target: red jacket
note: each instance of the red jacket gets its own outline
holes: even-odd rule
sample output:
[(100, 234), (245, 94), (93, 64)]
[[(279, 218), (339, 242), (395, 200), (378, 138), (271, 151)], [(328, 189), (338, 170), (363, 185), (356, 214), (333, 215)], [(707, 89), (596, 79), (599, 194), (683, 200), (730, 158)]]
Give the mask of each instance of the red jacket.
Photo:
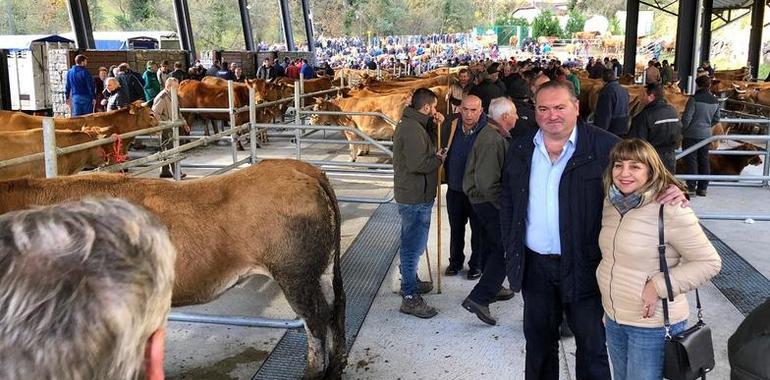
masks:
[(292, 64), (286, 69), (286, 76), (287, 76), (293, 79), (299, 79), (300, 68), (296, 65)]

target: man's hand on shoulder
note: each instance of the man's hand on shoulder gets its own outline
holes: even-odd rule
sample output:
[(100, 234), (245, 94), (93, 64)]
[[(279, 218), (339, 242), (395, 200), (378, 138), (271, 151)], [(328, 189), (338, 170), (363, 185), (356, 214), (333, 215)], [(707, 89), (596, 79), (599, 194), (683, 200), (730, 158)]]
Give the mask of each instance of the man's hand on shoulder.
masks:
[(680, 188), (674, 185), (670, 185), (664, 192), (657, 197), (656, 201), (661, 204), (668, 204), (673, 205), (680, 204), (680, 207), (685, 208), (689, 207), (690, 203), (685, 194)]

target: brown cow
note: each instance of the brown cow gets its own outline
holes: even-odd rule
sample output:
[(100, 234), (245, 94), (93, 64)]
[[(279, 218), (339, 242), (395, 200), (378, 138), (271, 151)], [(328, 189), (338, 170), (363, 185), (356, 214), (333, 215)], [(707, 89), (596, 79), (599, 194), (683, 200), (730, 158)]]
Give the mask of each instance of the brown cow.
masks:
[(600, 32), (596, 31), (589, 32), (583, 31), (581, 32), (575, 32), (571, 35), (573, 39), (584, 40), (591, 40), (597, 38), (600, 34)]
[[(5, 132), (0, 132), (0, 144), (3, 148), (0, 152), (0, 161), (43, 152), (43, 128), (29, 130)], [(87, 167), (97, 167), (107, 162), (108, 155), (103, 147), (95, 147), (90, 149), (57, 156), (57, 175), (69, 175), (74, 174)], [(60, 148), (89, 142), (103, 137), (112, 131), (112, 126), (103, 128), (91, 128), (85, 131), (56, 130), (56, 145)], [(0, 168), (0, 179), (22, 178), (27, 176), (45, 178), (44, 158), (38, 160), (22, 164)]]
[[(318, 98), (313, 110), (320, 111), (355, 112), (380, 112), (397, 122), (401, 119), (404, 107), (410, 102), (412, 94), (417, 88), (405, 88), (400, 91), (389, 94), (359, 98), (346, 98), (327, 101)], [(319, 125), (340, 125), (359, 129), (375, 140), (391, 140), (395, 130), (395, 126), (379, 117), (363, 116), (312, 115), (310, 124)], [(436, 86), (430, 88), (438, 98), (437, 111), (446, 110), (446, 97), (448, 90), (448, 86)], [(355, 162), (359, 154), (364, 155), (369, 154), (369, 144), (349, 144), (351, 162)], [(356, 133), (344, 131), (344, 134), (349, 141), (358, 141), (362, 140)]]
[[(712, 175), (739, 175), (748, 164), (756, 166), (762, 164), (762, 160), (759, 155), (710, 155), (709, 158), (710, 171)], [(743, 143), (727, 150), (746, 151), (758, 151), (762, 150), (761, 148), (749, 143)], [(677, 162), (676, 172), (681, 174), (686, 172), (684, 160), (680, 159)]]
[(715, 71), (714, 77), (719, 79), (723, 79), (743, 81), (749, 80), (751, 77), (748, 67), (743, 67), (739, 69), (723, 70)]
[[(314, 166), (295, 160), (268, 160), (231, 174), (177, 183), (147, 178), (129, 178), (117, 175), (97, 174), (41, 180), (28, 179), (0, 182), (0, 213), (92, 197), (119, 197), (146, 208), (164, 223), (177, 250), (176, 275), (171, 304), (178, 306), (206, 303), (216, 298), (233, 286), (254, 274), (268, 274), (277, 281), (293, 310), (305, 322), (308, 344), (306, 378), (338, 379), (346, 364), (345, 315), (345, 299), (340, 269), (340, 214), (334, 191), (325, 175)], [(323, 273), (330, 265), (333, 273), (331, 282)]]
[[(70, 118), (58, 117), (54, 118), (56, 130), (68, 130), (79, 131), (86, 127), (113, 128), (114, 133), (121, 134), (157, 126), (159, 122), (150, 108), (144, 105), (141, 101), (137, 101), (125, 108), (113, 111), (96, 113)], [(0, 131), (17, 131), (42, 128), (43, 116), (33, 116), (20, 112), (0, 111)], [(120, 157), (126, 157), (128, 148), (133, 139), (122, 140)], [(118, 162), (111, 158), (110, 163)]]
[[(208, 76), (201, 81), (186, 80), (181, 83), (178, 91), (180, 108), (229, 108), (229, 100), (226, 80), (220, 78)], [(257, 103), (279, 99), (281, 86), (268, 83), (263, 80), (249, 80), (245, 83), (234, 83), (233, 89), (234, 97), (234, 106), (237, 108), (249, 105), (249, 88), (253, 87), (255, 91), (255, 99)], [(229, 120), (229, 113), (205, 113), (201, 114), (183, 113), (188, 125), (192, 126), (193, 121), (197, 118), (208, 120)], [(277, 114), (272, 107), (257, 108), (257, 121), (261, 123), (271, 122)], [(235, 115), (236, 126), (249, 122), (249, 112), (242, 112)], [(239, 151), (244, 149), (239, 138), (237, 144)], [(208, 125), (203, 132), (209, 136)], [(214, 132), (218, 134), (218, 128), (214, 127)]]
[[(396, 94), (364, 98), (347, 98), (328, 101), (318, 98), (314, 107), (314, 111), (359, 112), (381, 112), (396, 122), (400, 121), (404, 108), (410, 100), (411, 96), (410, 91)], [(358, 129), (374, 139), (379, 140), (391, 140), (395, 130), (395, 126), (379, 117), (369, 116), (312, 115), (310, 124), (319, 125), (339, 125)], [(369, 154), (369, 146), (365, 144), (357, 144), (351, 143), (349, 146), (351, 162), (355, 162), (359, 154), (364, 155)], [(345, 131), (344, 134), (348, 141), (362, 141), (363, 139), (353, 132)]]

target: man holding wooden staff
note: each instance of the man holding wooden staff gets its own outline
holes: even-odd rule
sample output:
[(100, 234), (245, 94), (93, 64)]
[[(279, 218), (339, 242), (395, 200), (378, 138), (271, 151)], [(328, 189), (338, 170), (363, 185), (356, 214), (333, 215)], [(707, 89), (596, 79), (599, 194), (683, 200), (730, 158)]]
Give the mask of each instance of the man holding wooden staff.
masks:
[(410, 105), (405, 108), (402, 119), (394, 135), (393, 144), (394, 190), (401, 220), (400, 262), (402, 303), (400, 307), (400, 312), (422, 318), (431, 318), (437, 314), (436, 309), (428, 305), (420, 295), (432, 291), (432, 283), (418, 281), (417, 276), (417, 268), (420, 255), (424, 252), (428, 239), (433, 204), (436, 197), (438, 170), (446, 156), (445, 152), (437, 149), (437, 126), (441, 125), (444, 119), (443, 115), (436, 110), (437, 96), (428, 88), (420, 88), (414, 92)]

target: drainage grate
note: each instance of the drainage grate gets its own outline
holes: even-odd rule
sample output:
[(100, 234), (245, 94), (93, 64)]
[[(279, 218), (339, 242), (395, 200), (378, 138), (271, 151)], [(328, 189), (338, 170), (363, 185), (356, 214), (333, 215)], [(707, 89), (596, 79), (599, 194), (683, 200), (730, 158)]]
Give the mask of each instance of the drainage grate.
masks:
[(722, 268), (720, 274), (713, 278), (712, 282), (723, 294), (741, 313), (745, 315), (764, 302), (770, 295), (770, 282), (767, 278), (708, 229), (704, 227), (702, 228), (722, 259)]
[[(341, 268), (347, 301), (346, 312), (346, 330), (348, 351), (352, 346), (396, 254), (399, 247), (400, 223), (397, 205), (393, 203), (380, 205), (341, 259)], [(293, 329), (287, 331), (252, 380), (271, 379), (298, 379), (302, 377), (306, 361), (307, 343), (304, 329)]]

